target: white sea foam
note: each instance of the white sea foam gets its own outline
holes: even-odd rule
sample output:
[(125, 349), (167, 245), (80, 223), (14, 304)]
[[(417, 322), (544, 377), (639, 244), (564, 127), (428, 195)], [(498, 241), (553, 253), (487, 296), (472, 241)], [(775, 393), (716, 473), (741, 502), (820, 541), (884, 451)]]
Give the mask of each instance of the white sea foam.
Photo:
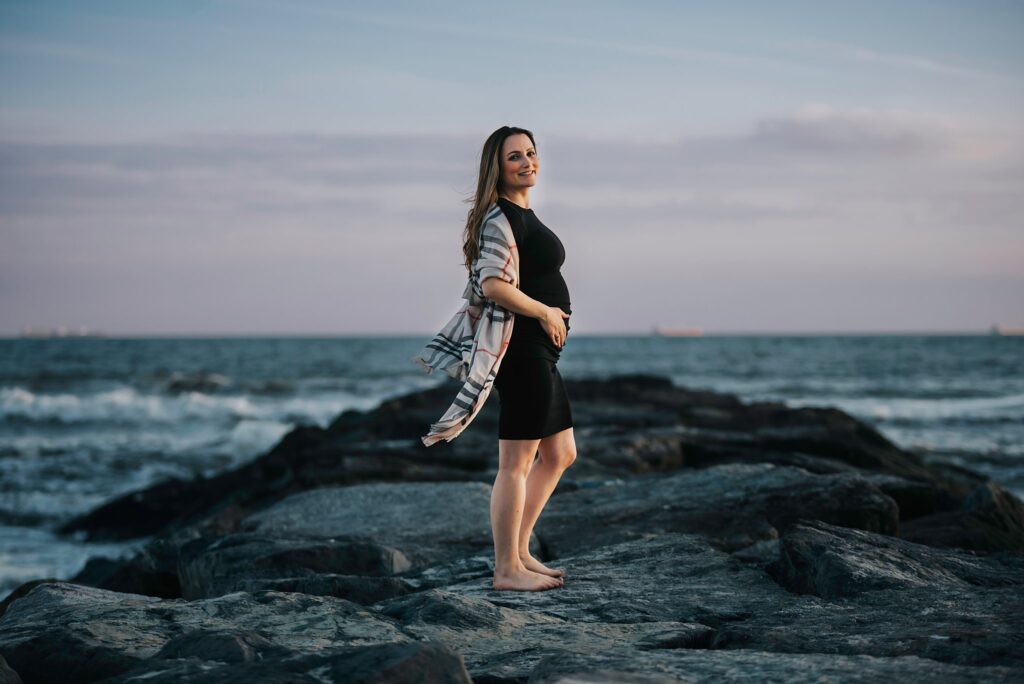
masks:
[(335, 415), (348, 408), (370, 409), (380, 403), (382, 396), (357, 396), (351, 393), (337, 391), (309, 396), (291, 396), (281, 397), (232, 394), (211, 394), (193, 391), (178, 394), (142, 393), (128, 386), (93, 393), (36, 393), (19, 386), (0, 388), (0, 419), (18, 419), (26, 421), (67, 424), (84, 423), (122, 424), (156, 423), (169, 425), (197, 419), (210, 421), (229, 422), (248, 420), (279, 422), (312, 422), (325, 427)]
[(910, 420), (915, 421), (945, 421), (953, 419), (973, 420), (992, 419), (1024, 420), (1024, 393), (997, 397), (946, 398), (940, 399), (863, 397), (859, 398), (819, 396), (814, 398), (786, 399), (786, 404), (793, 407), (810, 406), (834, 406), (852, 414), (880, 421)]

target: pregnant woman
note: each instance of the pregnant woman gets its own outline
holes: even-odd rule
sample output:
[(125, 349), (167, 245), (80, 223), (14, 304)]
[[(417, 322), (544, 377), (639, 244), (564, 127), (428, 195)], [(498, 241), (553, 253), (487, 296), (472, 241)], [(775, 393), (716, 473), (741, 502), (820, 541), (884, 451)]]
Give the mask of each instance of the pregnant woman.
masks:
[(524, 129), (507, 127), (498, 130), (494, 148), (500, 151), (496, 201), (512, 227), (519, 256), (520, 283), (518, 289), (499, 278), (488, 278), (481, 283), (485, 296), (516, 313), (512, 335), (494, 383), (499, 399), (499, 471), (492, 490), (491, 517), (496, 556), (495, 589), (536, 590), (561, 586), (564, 570), (548, 568), (530, 554), (528, 544), (535, 523), (561, 476), (574, 460), (576, 452), (570, 403), (557, 364), (569, 330), (570, 300), (567, 285), (559, 270), (565, 259), (564, 247), (555, 233), (542, 223), (530, 206), (529, 191), (536, 183), (540, 164), (532, 133)]
[(576, 452), (570, 403), (556, 364), (567, 337), (570, 302), (568, 288), (559, 270), (566, 256), (561, 240), (530, 209), (529, 190), (535, 185), (540, 163), (531, 131), (505, 126), (492, 133), (484, 144), (476, 193), (467, 217), (463, 254), (469, 277), (459, 311), (413, 359), (429, 373), (438, 369), (463, 382), (452, 405), (421, 439), (427, 447), (441, 440), (453, 441), (481, 410), (492, 388), (499, 394), (499, 469), (492, 491), (490, 511), (495, 551), (494, 589), (536, 591), (563, 586), (564, 570), (548, 568), (528, 552), (533, 527), (564, 471), (575, 461)]

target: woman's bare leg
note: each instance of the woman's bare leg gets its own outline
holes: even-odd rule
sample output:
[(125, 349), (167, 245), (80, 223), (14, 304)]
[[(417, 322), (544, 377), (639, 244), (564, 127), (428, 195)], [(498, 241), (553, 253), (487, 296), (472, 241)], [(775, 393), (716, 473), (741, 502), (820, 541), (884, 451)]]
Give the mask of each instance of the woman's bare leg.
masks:
[(495, 589), (534, 591), (554, 588), (562, 585), (562, 579), (533, 571), (525, 567), (519, 556), (519, 533), (525, 502), (527, 472), (541, 440), (499, 440), (499, 470), (492, 490), (491, 505), (491, 520), (495, 551), (495, 572), (492, 584)]
[(521, 561), (526, 568), (536, 572), (556, 577), (564, 576), (564, 570), (549, 568), (531, 555), (529, 551), (529, 541), (535, 524), (565, 470), (572, 464), (576, 456), (576, 447), (572, 427), (544, 438), (539, 443), (540, 458), (533, 464), (526, 481), (526, 492), (523, 512), (520, 524), (518, 553)]

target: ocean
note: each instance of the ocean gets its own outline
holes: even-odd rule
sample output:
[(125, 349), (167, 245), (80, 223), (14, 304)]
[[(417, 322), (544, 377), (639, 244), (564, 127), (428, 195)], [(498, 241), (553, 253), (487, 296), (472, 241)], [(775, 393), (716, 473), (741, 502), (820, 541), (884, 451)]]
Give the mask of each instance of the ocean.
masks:
[[(46, 577), (70, 578), (94, 555), (125, 556), (143, 542), (92, 544), (52, 534), (57, 525), (110, 499), (169, 477), (188, 478), (227, 470), (262, 454), (298, 423), (325, 426), (345, 408), (371, 409), (387, 398), (437, 385), (443, 378), (426, 375), (411, 359), (431, 336), (402, 337), (150, 338), (69, 337), (0, 339), (0, 599), (25, 580)], [(985, 335), (723, 335), (691, 337), (569, 335), (558, 366), (566, 379), (644, 372), (668, 376), (678, 385), (734, 393), (744, 400), (779, 400), (791, 406), (836, 406), (869, 423), (901, 447), (920, 452), (926, 459), (956, 462), (977, 470), (1024, 497), (1024, 337)]]

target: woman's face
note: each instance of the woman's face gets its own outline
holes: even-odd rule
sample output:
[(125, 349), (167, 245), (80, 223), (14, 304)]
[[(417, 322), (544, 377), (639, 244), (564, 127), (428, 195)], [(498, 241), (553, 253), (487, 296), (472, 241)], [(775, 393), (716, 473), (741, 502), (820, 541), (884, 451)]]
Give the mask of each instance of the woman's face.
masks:
[(529, 136), (520, 133), (507, 137), (503, 144), (501, 165), (502, 173), (502, 186), (505, 192), (524, 190), (535, 185), (537, 172), (539, 165), (537, 154)]

